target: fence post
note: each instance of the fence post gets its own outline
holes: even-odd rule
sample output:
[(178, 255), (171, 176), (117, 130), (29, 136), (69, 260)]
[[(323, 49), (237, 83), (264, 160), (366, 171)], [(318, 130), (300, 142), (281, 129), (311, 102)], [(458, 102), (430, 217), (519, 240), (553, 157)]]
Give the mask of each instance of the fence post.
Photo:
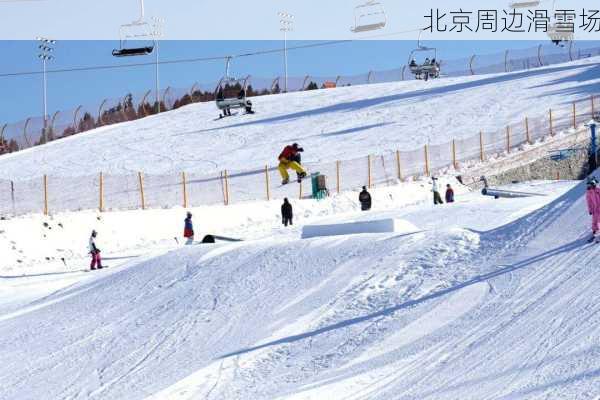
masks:
[(428, 145), (425, 145), (424, 148), (425, 169), (425, 174), (426, 176), (430, 176), (429, 154), (429, 152)]
[(577, 128), (576, 115), (576, 102), (573, 102), (573, 128), (575, 129)]
[(483, 130), (482, 132), (481, 130), (479, 136), (480, 142), (480, 161), (483, 162), (485, 161), (484, 144)]
[(510, 137), (510, 126), (507, 126), (506, 132), (507, 146), (507, 153), (510, 153), (511, 146)]
[(526, 135), (526, 137), (527, 143), (531, 145), (531, 140), (529, 128), (529, 122), (527, 116), (525, 119)]
[(452, 141), (452, 152), (453, 166), (455, 170), (458, 170), (457, 160), (456, 151), (456, 142), (454, 138)]
[(13, 213), (13, 215), (16, 215), (16, 207), (15, 196), (15, 192), (14, 181), (11, 180), (11, 198)]
[(140, 192), (141, 204), (142, 210), (145, 210), (146, 206), (145, 201), (145, 197), (143, 181), (143, 177), (142, 172), (138, 172), (139, 188)]
[(47, 175), (45, 175), (43, 176), (44, 196), (44, 214), (46, 217), (49, 213), (48, 200), (48, 182)]
[(228, 174), (227, 170), (224, 171), (225, 187), (225, 194), (226, 196), (225, 205), (229, 205), (230, 204), (229, 187)]
[(184, 208), (188, 208), (188, 201), (187, 184), (187, 180), (186, 173), (184, 172), (182, 172), (182, 177), (183, 197), (183, 206)]
[(552, 109), (550, 109), (549, 112), (549, 119), (550, 135), (553, 136), (554, 136), (553, 127), (553, 116)]
[(220, 173), (220, 179), (222, 191), (223, 201), (224, 205), (226, 205), (226, 198), (224, 173), (222, 170)]
[(103, 174), (104, 173), (100, 172), (99, 179), (99, 211), (102, 212), (104, 211), (104, 179)]
[(270, 182), (269, 178), (268, 165), (266, 165), (265, 168), (265, 175), (266, 189), (267, 201), (270, 201)]
[(336, 185), (337, 193), (340, 194), (341, 192), (340, 172), (340, 161), (336, 161)]
[(371, 155), (368, 155), (368, 188), (371, 189), (372, 187), (372, 174), (371, 167), (372, 169), (371, 163), (372, 165)]
[(396, 154), (397, 173), (399, 181), (402, 181), (402, 175), (401, 162), (400, 151), (398, 150), (397, 149)]

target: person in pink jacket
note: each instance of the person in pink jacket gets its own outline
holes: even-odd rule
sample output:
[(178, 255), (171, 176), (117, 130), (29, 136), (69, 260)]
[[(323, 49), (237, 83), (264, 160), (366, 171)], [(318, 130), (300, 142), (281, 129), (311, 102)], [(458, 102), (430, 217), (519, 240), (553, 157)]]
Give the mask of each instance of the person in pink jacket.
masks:
[(592, 178), (588, 180), (586, 196), (587, 203), (589, 212), (592, 217), (592, 229), (594, 237), (600, 233), (600, 188), (597, 187), (597, 182), (595, 178)]

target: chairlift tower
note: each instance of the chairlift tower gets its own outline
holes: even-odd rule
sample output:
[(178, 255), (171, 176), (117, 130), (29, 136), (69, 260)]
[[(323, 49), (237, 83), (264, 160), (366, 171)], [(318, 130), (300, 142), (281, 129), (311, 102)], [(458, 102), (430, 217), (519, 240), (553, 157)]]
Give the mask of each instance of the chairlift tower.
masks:
[(279, 12), (278, 15), (280, 18), (280, 29), (284, 34), (284, 70), (285, 74), (284, 83), (284, 92), (288, 93), (288, 72), (287, 49), (287, 33), (294, 31), (294, 15), (290, 14), (286, 12)]
[(43, 118), (43, 139), (44, 143), (47, 143), (48, 114), (47, 109), (47, 62), (52, 60), (55, 58), (52, 54), (56, 41), (54, 40), (42, 37), (38, 37), (37, 39), (39, 43), (38, 48), (38, 58), (42, 60), (43, 78), (43, 107), (44, 111)]

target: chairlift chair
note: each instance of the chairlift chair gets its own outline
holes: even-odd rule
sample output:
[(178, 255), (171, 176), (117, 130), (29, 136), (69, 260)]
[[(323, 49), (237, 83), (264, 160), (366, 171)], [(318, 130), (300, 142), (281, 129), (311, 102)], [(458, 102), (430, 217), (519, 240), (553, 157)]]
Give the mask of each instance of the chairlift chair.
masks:
[[(567, 25), (563, 22), (558, 22), (554, 17), (554, 23), (549, 24), (548, 27), (547, 34), (551, 41), (557, 46), (564, 47), (564, 43), (567, 42), (574, 41), (574, 32), (567, 32)], [(553, 0), (553, 7), (552, 5), (553, 14), (556, 10), (556, 0)]]
[(565, 28), (563, 23), (549, 24), (547, 33), (550, 39), (555, 45), (559, 46), (564, 47), (564, 42), (569, 42), (574, 40), (574, 32), (568, 32)]
[(252, 106), (252, 102), (247, 99), (247, 85), (250, 77), (247, 77), (240, 79), (230, 76), (229, 72), (231, 60), (231, 57), (227, 57), (225, 74), (220, 80), (215, 89), (215, 100), (217, 108), (222, 111), (221, 117), (231, 116), (231, 109), (244, 109), (247, 114), (253, 114)]
[(542, 3), (541, 2), (540, 0), (535, 0), (531, 1), (521, 1), (511, 2), (508, 6), (512, 9), (524, 9), (533, 8), (538, 6)]
[(387, 23), (387, 16), (383, 5), (375, 0), (368, 0), (367, 2), (356, 7), (354, 11), (354, 26), (349, 29), (354, 33), (359, 33), (377, 30), (384, 28)]
[[(152, 27), (144, 18), (144, 0), (140, 0), (140, 18), (132, 23), (122, 25), (120, 29), (120, 34), (119, 49), (114, 49), (112, 55), (116, 57), (143, 56), (151, 54), (154, 50), (155, 44), (155, 40)], [(129, 41), (143, 42), (144, 46), (129, 46), (127, 45)]]
[[(409, 68), (417, 80), (424, 80), (426, 81), (431, 78), (434, 79), (440, 77), (441, 67), (440, 63), (437, 58), (437, 49), (432, 47), (423, 46), (421, 43), (421, 38), (422, 30), (419, 35), (417, 48), (412, 51), (409, 56), (408, 63)], [(418, 63), (415, 57), (417, 53), (430, 53), (434, 56), (431, 59), (427, 58), (422, 62)], [(431, 60), (428, 63), (427, 60)]]

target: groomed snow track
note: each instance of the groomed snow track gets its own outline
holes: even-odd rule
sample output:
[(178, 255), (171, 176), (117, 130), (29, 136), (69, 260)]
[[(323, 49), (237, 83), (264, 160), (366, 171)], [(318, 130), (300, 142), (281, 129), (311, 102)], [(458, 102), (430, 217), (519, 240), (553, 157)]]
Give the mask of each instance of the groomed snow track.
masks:
[(600, 278), (600, 245), (587, 244), (588, 223), (583, 183), (546, 206), (507, 225), (483, 233), (461, 228), (441, 228), (409, 234), (382, 234), (286, 241), (276, 239), (211, 246), (189, 247), (100, 273), (0, 318), (0, 399), (406, 399), (598, 399), (600, 394)]

